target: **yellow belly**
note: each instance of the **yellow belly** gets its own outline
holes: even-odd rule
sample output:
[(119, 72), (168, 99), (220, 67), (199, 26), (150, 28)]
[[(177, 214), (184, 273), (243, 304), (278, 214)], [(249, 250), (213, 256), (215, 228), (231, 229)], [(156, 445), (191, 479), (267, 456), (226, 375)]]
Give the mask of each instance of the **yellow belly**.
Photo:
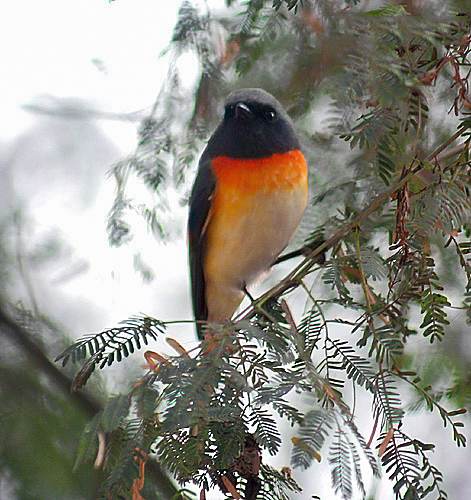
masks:
[(306, 207), (307, 199), (307, 167), (303, 156), (298, 150), (282, 155), (278, 155), (262, 160), (223, 160), (218, 166), (217, 159), (212, 163), (217, 181), (217, 187), (213, 197), (208, 223), (206, 242), (205, 268), (206, 297), (208, 308), (208, 321), (223, 321), (230, 318), (244, 297), (242, 287), (253, 282), (270, 267), (293, 237)]

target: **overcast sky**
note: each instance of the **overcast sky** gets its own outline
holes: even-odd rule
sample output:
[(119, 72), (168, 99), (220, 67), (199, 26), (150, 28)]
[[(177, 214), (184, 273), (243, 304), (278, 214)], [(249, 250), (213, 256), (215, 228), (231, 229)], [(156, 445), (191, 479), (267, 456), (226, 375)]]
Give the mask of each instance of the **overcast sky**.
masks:
[(23, 129), (28, 117), (18, 108), (33, 97), (42, 94), (58, 96), (72, 96), (90, 99), (109, 111), (134, 111), (151, 105), (159, 88), (165, 69), (165, 61), (159, 60), (158, 55), (169, 41), (180, 2), (165, 2), (158, 0), (118, 0), (110, 3), (106, 0), (42, 0), (38, 2), (19, 0), (14, 2), (4, 2), (0, 10), (0, 65), (2, 72), (0, 103), (3, 118), (0, 124), (0, 137), (11, 137)]
[[(52, 143), (57, 144), (62, 130), (70, 126), (57, 119), (48, 122), (46, 117), (25, 111), (22, 106), (29, 103), (46, 102), (45, 96), (85, 99), (86, 104), (107, 112), (125, 113), (151, 109), (167, 71), (167, 59), (158, 56), (169, 42), (180, 2), (152, 0), (59, 0), (4, 2), (0, 8), (0, 66), (2, 70), (0, 144), (16, 147), (16, 156), (25, 157), (9, 174), (18, 197), (27, 200), (27, 213), (34, 225), (28, 234), (27, 245), (40, 244), (51, 234), (56, 234), (73, 247), (69, 268), (83, 261), (89, 269), (68, 280), (56, 280), (57, 275), (48, 268), (42, 277), (49, 288), (36, 290), (40, 305), (50, 304), (46, 311), (63, 322), (73, 337), (112, 326), (131, 315), (144, 312), (165, 319), (190, 318), (187, 259), (185, 243), (186, 207), (181, 207), (174, 217), (181, 239), (167, 244), (158, 243), (142, 222), (134, 228), (138, 234), (129, 247), (109, 248), (106, 232), (106, 216), (113, 202), (114, 183), (105, 175), (113, 162), (133, 152), (136, 145), (136, 123), (100, 120), (97, 124), (115, 144), (116, 152), (107, 159), (101, 159), (92, 173), (94, 199), (82, 209), (73, 197), (84, 196), (79, 191), (71, 157), (56, 157), (42, 165), (33, 164), (32, 158), (40, 158), (46, 139), (38, 137), (38, 123), (58, 128), (50, 134)], [(155, 281), (146, 285), (132, 265), (137, 252), (155, 272)], [(184, 61), (190, 86), (194, 75), (189, 62)], [(196, 336), (190, 335), (190, 345), (196, 345)], [(83, 178), (82, 191), (90, 188)], [(1, 183), (8, 185), (6, 175)], [(91, 148), (83, 141), (83, 149)]]

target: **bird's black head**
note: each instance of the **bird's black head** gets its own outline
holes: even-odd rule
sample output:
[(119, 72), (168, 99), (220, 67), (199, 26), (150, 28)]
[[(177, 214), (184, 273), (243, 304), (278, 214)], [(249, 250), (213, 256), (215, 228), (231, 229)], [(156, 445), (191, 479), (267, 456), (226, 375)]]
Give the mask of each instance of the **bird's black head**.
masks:
[(299, 142), (290, 119), (280, 103), (269, 93), (261, 89), (245, 89), (231, 92), (226, 101), (223, 119), (209, 141), (203, 155), (206, 159), (218, 156), (225, 156), (233, 158), (263, 158), (274, 154), (287, 152), (292, 150), (299, 149)]

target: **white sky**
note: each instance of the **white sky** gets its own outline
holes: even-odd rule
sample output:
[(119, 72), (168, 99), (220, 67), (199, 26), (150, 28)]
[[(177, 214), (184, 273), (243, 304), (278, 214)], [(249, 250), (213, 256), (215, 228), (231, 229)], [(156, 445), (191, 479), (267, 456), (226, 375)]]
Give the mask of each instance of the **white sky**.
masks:
[[(180, 2), (156, 0), (118, 0), (110, 3), (106, 0), (55, 0), (19, 1), (3, 2), (0, 8), (0, 64), (2, 70), (0, 101), (2, 116), (0, 123), (0, 145), (8, 143), (37, 121), (38, 116), (21, 109), (22, 105), (33, 102), (37, 96), (72, 97), (85, 99), (96, 108), (108, 112), (124, 113), (151, 108), (167, 71), (167, 60), (158, 56), (169, 42)], [(129, 247), (110, 248), (107, 242), (106, 217), (113, 200), (114, 184), (104, 175), (116, 158), (103, 168), (96, 200), (87, 210), (80, 212), (70, 204), (64, 204), (65, 192), (75, 187), (65, 185), (69, 175), (74, 183), (70, 172), (44, 171), (45, 183), (41, 185), (41, 172), (35, 174), (33, 185), (27, 193), (29, 215), (33, 217), (38, 240), (49, 231), (57, 230), (75, 249), (74, 258), (90, 263), (90, 271), (58, 286), (51, 279), (46, 293), (38, 291), (40, 305), (47, 298), (50, 314), (60, 313), (75, 320), (65, 325), (75, 336), (113, 326), (130, 315), (144, 312), (165, 319), (190, 318), (186, 248), (184, 242), (186, 209), (182, 208), (175, 216), (176, 224), (181, 224), (182, 240), (166, 245), (160, 244), (142, 227), (137, 229), (137, 237)], [(136, 145), (136, 124), (101, 120), (100, 125), (116, 144), (123, 156), (133, 152)], [(151, 285), (144, 284), (132, 264), (133, 255), (139, 251), (146, 263), (153, 267), (157, 277)], [(27, 165), (15, 173), (17, 189), (25, 187), (30, 176)], [(185, 60), (186, 77), (191, 85), (197, 66)], [(179, 290), (172, 300), (171, 290)], [(196, 345), (196, 337), (192, 335), (191, 343)], [(102, 61), (102, 67), (97, 67), (96, 60)], [(175, 266), (177, 273), (168, 273)], [(102, 320), (96, 325), (97, 315)], [(82, 312), (73, 314), (74, 308)]]
[[(23, 128), (28, 118), (18, 108), (36, 95), (73, 96), (91, 99), (108, 111), (134, 111), (151, 105), (158, 91), (165, 69), (165, 61), (159, 60), (158, 55), (169, 41), (179, 2), (155, 0), (119, 0), (110, 3), (106, 0), (50, 0), (32, 1), (18, 0), (14, 2), (3, 2), (0, 11), (0, 64), (2, 75), (0, 102), (3, 118), (0, 124), (0, 137), (12, 137)], [(105, 72), (100, 72), (94, 63), (94, 59), (103, 60)]]

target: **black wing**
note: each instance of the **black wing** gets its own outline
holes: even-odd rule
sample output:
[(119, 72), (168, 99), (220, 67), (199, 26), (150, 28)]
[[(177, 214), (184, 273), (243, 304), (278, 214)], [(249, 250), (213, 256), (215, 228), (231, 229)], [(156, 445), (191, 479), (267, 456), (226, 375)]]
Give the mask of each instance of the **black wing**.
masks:
[[(190, 271), (192, 300), (193, 306), (194, 316), (196, 320), (207, 320), (208, 315), (205, 292), (204, 261), (206, 238), (206, 233), (208, 218), (210, 212), (212, 196), (215, 188), (215, 179), (211, 167), (211, 160), (207, 160), (201, 159), (198, 173), (191, 193), (188, 226)], [(197, 322), (196, 326), (198, 337), (202, 339), (202, 324)]]

